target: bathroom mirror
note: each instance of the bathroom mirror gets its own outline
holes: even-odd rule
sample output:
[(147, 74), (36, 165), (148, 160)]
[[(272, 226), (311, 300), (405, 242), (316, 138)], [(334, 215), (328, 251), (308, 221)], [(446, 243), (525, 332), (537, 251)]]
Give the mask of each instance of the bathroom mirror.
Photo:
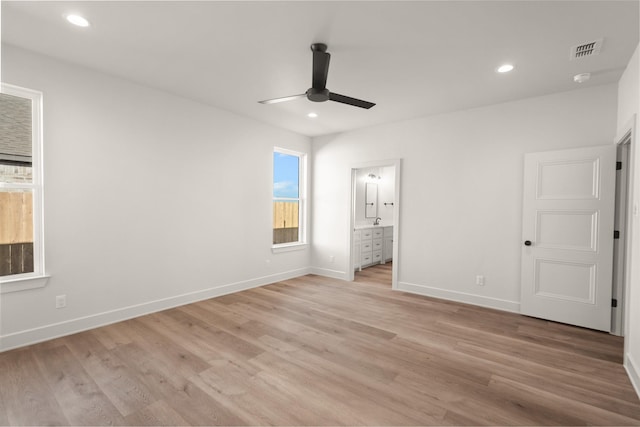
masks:
[(377, 192), (378, 186), (374, 183), (366, 183), (365, 190), (365, 218), (377, 218), (377, 204), (378, 206), (377, 197)]

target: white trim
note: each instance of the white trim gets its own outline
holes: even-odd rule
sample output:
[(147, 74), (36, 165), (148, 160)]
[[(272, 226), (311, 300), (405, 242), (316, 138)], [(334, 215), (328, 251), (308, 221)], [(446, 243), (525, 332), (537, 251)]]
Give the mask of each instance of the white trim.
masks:
[(424, 285), (415, 284), (404, 282), (399, 282), (397, 290), (416, 294), (426, 296), (453, 301), (471, 304), (494, 309), (516, 313), (520, 313), (520, 303), (516, 301), (512, 301), (462, 292), (433, 287)]
[[(611, 297), (618, 299), (618, 303), (616, 315), (612, 317), (611, 334), (625, 337), (628, 324), (627, 312), (629, 308), (626, 303), (628, 296), (627, 289), (631, 287), (632, 248), (633, 224), (633, 207), (634, 203), (633, 198), (633, 183), (635, 171), (635, 145), (634, 141), (635, 133), (635, 113), (628, 124), (627, 131), (613, 142), (617, 150), (624, 145), (628, 145), (627, 158), (627, 164), (623, 166), (624, 178), (622, 182), (625, 187), (625, 194), (626, 198), (624, 199), (625, 215), (624, 223), (622, 227), (623, 233), (622, 237), (624, 245), (624, 256), (623, 265), (624, 267), (622, 272), (617, 271), (618, 266), (615, 264), (620, 260), (614, 259), (613, 267), (622, 278), (616, 285), (621, 287), (622, 294), (619, 292)], [(617, 210), (619, 206), (616, 202), (616, 219), (619, 214)], [(616, 151), (616, 160), (618, 160), (618, 151)], [(616, 185), (616, 196), (618, 193), (618, 189)]]
[(0, 281), (0, 294), (23, 291), (33, 289), (41, 288), (45, 287), (50, 276), (46, 275), (42, 275), (25, 277), (27, 275), (14, 275), (12, 276), (7, 276), (13, 279)]
[(349, 281), (349, 276), (346, 272), (342, 271), (323, 268), (317, 267), (311, 267), (310, 274), (313, 274), (321, 276), (326, 277), (342, 280)]
[(0, 189), (6, 189), (27, 190), (33, 190), (35, 185), (31, 184), (17, 183), (12, 183), (0, 182)]
[[(43, 170), (43, 93), (38, 91), (0, 82), (0, 93), (31, 100), (32, 106), (32, 123), (31, 160), (32, 180), (31, 184), (17, 183), (2, 183), (1, 189), (16, 189), (31, 190), (33, 201), (33, 260), (34, 268), (33, 275), (40, 277), (45, 276), (44, 232), (44, 195)], [(12, 276), (2, 276), (6, 279)]]
[(0, 336), (0, 352), (80, 332), (156, 312), (220, 296), (266, 285), (309, 274), (309, 267), (242, 281), (207, 289), (130, 306), (44, 326)]
[(633, 114), (630, 118), (625, 124), (622, 128), (625, 131), (618, 133), (614, 139), (614, 145), (630, 137), (632, 137), (635, 132), (636, 118), (637, 114)]
[(295, 242), (293, 243), (287, 243), (283, 244), (275, 245), (272, 246), (272, 253), (278, 253), (294, 251), (300, 250), (304, 250), (308, 248), (308, 243)]
[(630, 140), (628, 186), (627, 191), (629, 196), (628, 197), (627, 223), (628, 227), (626, 231), (627, 239), (625, 251), (625, 283), (623, 307), (623, 329), (621, 332), (624, 337), (624, 355), (630, 354), (628, 332), (631, 327), (630, 318), (631, 309), (630, 304), (631, 299), (630, 296), (631, 285), (635, 278), (636, 273), (633, 268), (633, 260), (636, 255), (632, 249), (634, 245), (633, 236), (635, 229), (636, 216), (633, 211), (640, 201), (635, 199), (635, 183), (637, 171), (636, 170), (636, 152), (637, 138), (636, 134), (638, 115), (634, 113), (623, 128), (624, 132), (616, 138), (615, 143), (625, 141), (627, 137)]
[[(298, 177), (298, 198), (273, 197), (273, 186), (271, 193), (272, 205), (275, 200), (298, 201), (298, 241), (288, 243), (273, 245), (272, 248), (273, 253), (281, 252), (279, 248), (287, 247), (293, 245), (304, 245), (308, 244), (307, 236), (308, 216), (308, 196), (309, 191), (308, 186), (308, 153), (274, 146), (273, 153), (280, 153), (291, 156), (295, 156), (299, 158)], [(272, 176), (271, 180), (273, 185), (273, 174), (274, 160), (272, 155), (271, 161), (272, 163)], [(294, 249), (284, 249), (281, 251), (296, 250)], [(272, 224), (273, 222), (273, 213), (272, 215)]]
[(285, 154), (290, 155), (296, 156), (307, 155), (307, 153), (300, 151), (285, 148), (276, 146), (274, 146), (274, 151), (277, 152)]
[(353, 269), (353, 244), (355, 225), (355, 219), (354, 217), (356, 197), (355, 184), (357, 170), (375, 167), (394, 167), (395, 179), (393, 216), (394, 220), (393, 229), (393, 242), (392, 289), (398, 290), (399, 265), (400, 263), (399, 252), (400, 212), (400, 202), (401, 174), (402, 158), (392, 159), (372, 161), (356, 163), (350, 166), (349, 171), (350, 201), (348, 208), (349, 227), (346, 252), (348, 255), (348, 265), (347, 280), (352, 281), (355, 279), (355, 273)]
[(625, 357), (624, 366), (627, 373), (629, 377), (630, 381), (636, 392), (636, 393), (640, 399), (640, 366), (634, 360), (631, 353), (626, 353)]

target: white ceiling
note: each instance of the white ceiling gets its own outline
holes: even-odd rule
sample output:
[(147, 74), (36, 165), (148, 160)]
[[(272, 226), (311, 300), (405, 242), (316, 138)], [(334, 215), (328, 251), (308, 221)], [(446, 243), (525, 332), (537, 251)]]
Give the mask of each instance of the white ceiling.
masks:
[[(2, 2), (2, 42), (103, 71), (310, 136), (344, 131), (371, 125), (458, 110), (618, 81), (639, 40), (639, 1), (358, 1), (348, 2), (326, 1), (259, 2), (167, 1)], [(311, 86), (312, 55), (308, 45), (323, 41), (332, 55), (327, 86), (331, 91), (377, 103), (370, 111), (333, 102), (314, 103), (304, 99), (272, 105), (259, 105), (258, 100), (303, 93)], [(603, 37), (604, 43), (600, 55), (569, 62), (569, 47)], [(70, 26), (62, 17), (71, 12), (83, 14), (93, 25), (85, 29)], [(580, 85), (573, 82), (572, 75), (591, 71), (593, 79)], [(508, 61), (517, 68), (507, 75), (496, 74), (495, 68)], [(305, 115), (313, 110), (320, 116), (312, 120)]]

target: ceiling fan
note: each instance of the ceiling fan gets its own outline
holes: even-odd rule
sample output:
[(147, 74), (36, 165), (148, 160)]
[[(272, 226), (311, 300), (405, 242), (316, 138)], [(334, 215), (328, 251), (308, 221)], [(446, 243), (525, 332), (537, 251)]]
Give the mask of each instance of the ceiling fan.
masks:
[(326, 50), (328, 45), (321, 43), (315, 43), (310, 46), (313, 53), (312, 86), (303, 94), (265, 100), (258, 102), (264, 104), (270, 104), (293, 100), (305, 97), (310, 100), (316, 102), (323, 102), (329, 100), (358, 107), (368, 109), (377, 104), (370, 102), (331, 92), (326, 88), (326, 84), (330, 59), (330, 55)]

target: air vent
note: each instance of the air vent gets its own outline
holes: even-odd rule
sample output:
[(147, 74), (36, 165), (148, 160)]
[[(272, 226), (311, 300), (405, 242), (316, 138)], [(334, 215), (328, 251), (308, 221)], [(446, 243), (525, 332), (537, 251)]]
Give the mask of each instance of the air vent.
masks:
[(580, 59), (585, 57), (594, 56), (599, 54), (603, 43), (603, 39), (596, 40), (585, 43), (571, 47), (570, 52), (570, 60)]

